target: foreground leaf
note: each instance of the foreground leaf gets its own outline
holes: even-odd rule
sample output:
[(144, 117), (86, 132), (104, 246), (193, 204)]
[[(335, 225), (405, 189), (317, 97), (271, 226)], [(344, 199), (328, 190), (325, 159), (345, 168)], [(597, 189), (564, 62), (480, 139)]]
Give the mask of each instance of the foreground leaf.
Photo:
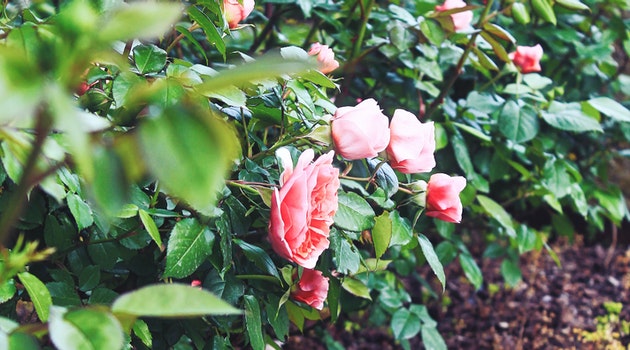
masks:
[(177, 222), (171, 233), (168, 243), (166, 259), (166, 267), (164, 273), (165, 277), (183, 278), (192, 274), (211, 253), (215, 238), (214, 234), (208, 227), (203, 225), (193, 218), (188, 218)]
[(140, 317), (198, 317), (208, 315), (218, 315), (239, 314), (242, 312), (235, 308), (208, 292), (182, 284), (157, 284), (144, 287), (135, 291), (124, 294), (115, 300), (112, 306), (112, 311), (119, 314), (125, 314)]
[(46, 322), (48, 320), (49, 310), (52, 304), (52, 298), (46, 286), (35, 276), (27, 272), (18, 273), (19, 279), (24, 286), (30, 297), (39, 318), (42, 322)]

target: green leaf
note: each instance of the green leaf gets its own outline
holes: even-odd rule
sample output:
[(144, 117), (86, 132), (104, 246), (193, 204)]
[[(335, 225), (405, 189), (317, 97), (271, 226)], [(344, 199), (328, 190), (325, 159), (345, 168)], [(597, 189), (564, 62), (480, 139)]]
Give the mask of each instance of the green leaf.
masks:
[(67, 307), (74, 306), (81, 306), (81, 300), (78, 295), (75, 289), (73, 284), (68, 284), (64, 282), (50, 282), (45, 285), (49, 291), (53, 301), (54, 305)]
[(368, 168), (373, 172), (379, 164), (381, 164), (376, 172), (375, 176), (375, 180), (378, 186), (384, 190), (389, 198), (398, 192), (399, 182), (395, 172), (388, 163), (380, 163), (383, 161), (376, 159), (378, 158), (368, 159)]
[(525, 24), (529, 23), (531, 19), (527, 8), (524, 4), (519, 2), (516, 2), (512, 4), (512, 8), (511, 12), (512, 16), (515, 21), (516, 22), (520, 24)]
[(607, 97), (597, 97), (599, 98), (594, 98), (587, 101), (589, 104), (600, 112), (619, 122), (630, 122), (630, 111), (624, 106), (612, 99)]
[(75, 350), (122, 349), (124, 340), (123, 330), (119, 321), (111, 313), (96, 309), (90, 309), (86, 308), (72, 311), (67, 311), (63, 308), (54, 306), (51, 310), (51, 317), (49, 327), (50, 337), (54, 345), (60, 349)]
[(200, 25), (206, 35), (208, 42), (215, 46), (215, 47), (223, 57), (225, 60), (226, 54), (226, 46), (222, 36), (219, 30), (215, 25), (208, 17), (207, 15), (200, 10), (195, 6), (191, 6), (187, 9), (190, 18)]
[(424, 345), (426, 349), (437, 350), (447, 350), (447, 346), (443, 338), (439, 332), (436, 327), (431, 327), (423, 326), (421, 332), (422, 340)]
[(79, 283), (78, 285), (80, 290), (84, 292), (89, 291), (95, 288), (100, 282), (101, 275), (100, 271), (100, 267), (95, 265), (92, 265), (85, 267), (79, 276)]
[(208, 315), (217, 315), (240, 314), (241, 312), (209, 292), (183, 284), (154, 284), (122, 295), (113, 302), (112, 311), (118, 314), (122, 314), (131, 315), (139, 317), (158, 317), (169, 318), (176, 317), (180, 318), (185, 317), (198, 317)]
[(275, 265), (267, 253), (261, 248), (257, 246), (248, 243), (239, 239), (233, 239), (233, 242), (237, 244), (243, 251), (247, 258), (251, 261), (262, 270), (275, 277), (280, 281), (280, 276)]
[(224, 185), (223, 179), (240, 150), (234, 131), (227, 123), (215, 116), (208, 110), (195, 109), (192, 104), (183, 104), (167, 109), (156, 118), (148, 118), (139, 126), (138, 135), (143, 157), (149, 169), (170, 193), (184, 200), (198, 210), (204, 212), (212, 207), (217, 198), (217, 193)]
[(360, 266), (361, 257), (356, 247), (352, 244), (337, 230), (331, 230), (330, 241), (331, 242), (330, 247), (334, 254), (334, 262), (337, 267), (338, 272), (344, 274), (353, 274), (357, 272)]
[(68, 194), (66, 198), (68, 206), (77, 224), (79, 231), (80, 231), (92, 225), (94, 222), (91, 209), (88, 204), (83, 201), (79, 195), (73, 194)]
[(176, 224), (171, 232), (168, 243), (166, 259), (166, 265), (164, 273), (164, 277), (185, 278), (194, 272), (212, 252), (212, 248), (214, 243), (215, 235), (207, 226), (203, 225), (193, 218), (188, 218), (180, 221)]
[(421, 321), (418, 315), (409, 311), (409, 310), (403, 308), (395, 312), (392, 317), (391, 324), (391, 328), (394, 334), (394, 337), (399, 340), (404, 339), (409, 339), (413, 337), (419, 333), (421, 329)]
[(373, 240), (376, 258), (379, 259), (386, 251), (390, 244), (392, 236), (392, 222), (387, 211), (384, 211), (381, 215), (375, 218), (375, 224), (372, 230), (372, 240)]
[(372, 228), (374, 224), (374, 212), (370, 205), (360, 196), (353, 192), (349, 192), (339, 191), (338, 196), (338, 209), (335, 215), (334, 220), (336, 226), (348, 230), (358, 232)]
[(32, 335), (27, 333), (17, 332), (12, 332), (8, 337), (8, 343), (7, 347), (2, 347), (2, 335), (0, 332), (0, 348), (8, 349), (29, 350), (40, 350), (41, 348), (38, 341), (36, 337)]
[(423, 234), (419, 234), (418, 239), (421, 249), (428, 263), (442, 285), (444, 293), (446, 283), (445, 279), (445, 275), (442, 264), (439, 259), (430, 240)]
[(476, 290), (480, 288), (483, 282), (483, 276), (481, 271), (479, 267), (471, 255), (463, 253), (460, 253), (459, 258), (460, 264), (462, 268), (467, 279), (472, 283)]
[(572, 10), (577, 10), (579, 11), (584, 10), (588, 10), (590, 13), (590, 9), (589, 6), (583, 3), (578, 0), (555, 0), (556, 3), (561, 6)]
[(389, 213), (392, 224), (392, 236), (390, 242), (390, 246), (401, 245), (405, 245), (410, 242), (413, 237), (413, 233), (410, 224), (406, 218), (401, 217), (399, 211), (395, 210)]
[(35, 276), (27, 272), (17, 273), (18, 277), (28, 293), (28, 294), (32, 301), (40, 321), (45, 322), (48, 320), (49, 310), (52, 304), (52, 299), (50, 293), (44, 284)]
[(548, 0), (531, 0), (532, 7), (537, 14), (544, 20), (554, 25), (558, 24), (557, 23), (556, 17), (551, 4)]
[(517, 102), (510, 100), (504, 106), (499, 117), (498, 125), (501, 132), (504, 135), (509, 139), (517, 143), (522, 143), (533, 139), (537, 134), (539, 130), (538, 116), (535, 111), (526, 105), (521, 107)]
[(344, 278), (341, 286), (350, 293), (354, 295), (365, 299), (372, 300), (369, 289), (364, 283), (354, 278), (347, 277)]
[(477, 199), (481, 205), (488, 214), (495, 219), (506, 229), (506, 233), (512, 238), (516, 237), (516, 230), (515, 232), (511, 216), (501, 205), (490, 198), (482, 195), (477, 195)]
[(162, 242), (160, 234), (155, 222), (152, 218), (149, 213), (144, 210), (140, 209), (138, 211), (139, 216), (144, 227), (152, 238), (161, 249), (162, 246)]
[(457, 154), (456, 160), (461, 169), (463, 170), (467, 178), (474, 178), (475, 173), (472, 161), (469, 153), (468, 148), (463, 138), (459, 132), (456, 132), (451, 138), (451, 143), (453, 148), (454, 154)]
[(150, 348), (152, 347), (152, 336), (148, 326), (143, 320), (138, 319), (135, 322), (132, 329), (134, 334), (141, 340), (143, 344)]
[(98, 32), (98, 38), (102, 41), (108, 43), (116, 40), (120, 40), (124, 41), (136, 38), (147, 39), (159, 37), (170, 29), (173, 24), (182, 16), (182, 9), (180, 3), (152, 3), (136, 2), (134, 3), (124, 3), (124, 6), (120, 6), (107, 16), (108, 20), (100, 28)]
[(520, 268), (517, 263), (516, 263), (510, 259), (504, 259), (501, 265), (501, 272), (505, 280), (508, 285), (513, 287), (517, 285), (521, 280), (522, 276)]
[(166, 64), (167, 54), (164, 50), (152, 44), (148, 45), (138, 45), (133, 48), (134, 61), (141, 74), (153, 73), (157, 73), (163, 69)]
[(245, 317), (246, 329), (249, 340), (253, 350), (265, 350), (265, 343), (263, 338), (262, 329), (262, 325), (260, 307), (258, 301), (256, 297), (251, 295), (244, 295), (245, 309)]
[(0, 304), (1, 304), (9, 300), (15, 295), (16, 291), (15, 282), (13, 278), (11, 278), (0, 285)]

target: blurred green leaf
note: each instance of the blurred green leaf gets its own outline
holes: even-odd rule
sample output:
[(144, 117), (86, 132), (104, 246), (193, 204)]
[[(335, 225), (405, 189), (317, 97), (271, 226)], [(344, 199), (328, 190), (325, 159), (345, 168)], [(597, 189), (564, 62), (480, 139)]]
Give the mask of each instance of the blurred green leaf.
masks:
[(52, 304), (52, 299), (50, 293), (44, 284), (35, 276), (28, 272), (22, 272), (17, 274), (18, 277), (28, 293), (28, 294), (32, 301), (39, 318), (42, 322), (47, 322), (49, 315), (49, 310)]
[(345, 290), (354, 295), (365, 299), (372, 300), (369, 289), (364, 283), (359, 280), (354, 278), (348, 277), (344, 278), (341, 286)]
[(583, 3), (578, 0), (555, 0), (555, 4), (556, 3), (561, 6), (572, 10), (577, 10), (579, 11), (584, 10), (588, 10), (590, 13), (590, 9), (589, 6)]
[(392, 220), (391, 220), (388, 212), (384, 211), (381, 215), (375, 218), (375, 224), (372, 230), (372, 239), (374, 243), (375, 256), (378, 260), (386, 251), (390, 244), (392, 236)]
[(520, 268), (517, 263), (516, 263), (510, 259), (504, 259), (501, 265), (501, 273), (505, 280), (508, 285), (514, 287), (521, 281), (522, 276)]
[(482, 195), (477, 195), (477, 199), (486, 212), (488, 214), (499, 222), (505, 229), (507, 234), (511, 237), (516, 237), (516, 230), (515, 232), (511, 216), (501, 205), (490, 198)]
[(630, 110), (621, 104), (612, 99), (608, 97), (598, 97), (586, 101), (592, 106), (602, 113), (608, 116), (614, 120), (618, 122), (630, 122)]
[(134, 334), (141, 340), (143, 344), (150, 348), (151, 346), (152, 348), (152, 335), (148, 326), (143, 320), (139, 319), (135, 321), (135, 322), (132, 329)]
[(535, 111), (526, 105), (521, 107), (516, 101), (509, 100), (504, 106), (499, 117), (499, 129), (508, 139), (518, 143), (522, 143), (533, 139), (537, 134), (539, 130), (538, 116)]
[(145, 210), (139, 209), (138, 212), (140, 218), (143, 225), (151, 237), (156, 243), (158, 247), (162, 248), (162, 242), (160, 234), (155, 222), (149, 213)]
[(193, 218), (187, 218), (178, 222), (172, 229), (168, 243), (166, 258), (166, 265), (164, 273), (165, 277), (185, 278), (194, 272), (212, 252), (212, 248), (215, 239), (215, 235), (207, 226), (203, 225), (197, 220)]
[(108, 43), (115, 40), (120, 40), (124, 41), (135, 38), (146, 39), (156, 38), (164, 34), (182, 15), (182, 8), (180, 4), (176, 3), (152, 3), (137, 2), (122, 4), (108, 14), (107, 19), (99, 28), (97, 32), (99, 40)]
[(217, 315), (240, 314), (240, 310), (236, 309), (207, 291), (201, 290), (197, 288), (182, 284), (155, 284), (138, 289), (122, 295), (113, 302), (112, 311), (117, 314), (122, 314), (140, 317), (174, 317), (178, 318), (189, 317), (197, 317), (209, 315)]
[(396, 339), (409, 339), (413, 337), (419, 333), (421, 329), (421, 321), (419, 317), (415, 314), (404, 308), (402, 308), (394, 313), (392, 316), (391, 325), (392, 330)]
[(91, 209), (88, 204), (83, 201), (79, 195), (73, 194), (67, 194), (67, 200), (68, 206), (77, 224), (79, 231), (91, 226), (94, 222)]
[(70, 311), (55, 306), (51, 311), (51, 316), (49, 329), (51, 339), (57, 348), (71, 350), (96, 349), (122, 349), (124, 338), (122, 326), (116, 318), (108, 312), (95, 309), (90, 309), (86, 308)]
[(12, 278), (8, 280), (7, 280), (2, 284), (0, 284), (0, 304), (4, 303), (9, 300), (15, 295), (16, 291), (15, 282), (13, 278)]
[(537, 14), (544, 20), (555, 25), (557, 24), (557, 20), (551, 4), (549, 0), (531, 0), (532, 7)]
[(476, 290), (480, 289), (483, 282), (483, 276), (481, 270), (471, 255), (464, 253), (460, 253), (459, 258), (460, 264), (463, 270), (466, 277), (473, 285)]

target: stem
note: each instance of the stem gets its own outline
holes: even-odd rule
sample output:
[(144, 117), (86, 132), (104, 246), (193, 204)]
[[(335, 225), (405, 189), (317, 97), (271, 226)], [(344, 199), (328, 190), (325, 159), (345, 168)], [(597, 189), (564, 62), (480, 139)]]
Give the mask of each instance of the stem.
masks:
[(295, 143), (298, 141), (302, 140), (302, 137), (293, 137), (283, 141), (279, 141), (266, 150), (258, 153), (249, 158), (252, 160), (255, 160), (274, 152), (279, 148), (286, 145)]
[(306, 48), (307, 46), (311, 41), (313, 36), (317, 30), (321, 22), (321, 18), (318, 17), (313, 24), (309, 32), (305, 38), (302, 45), (302, 48)]
[(258, 35), (249, 50), (251, 52), (255, 52), (272, 30), (275, 25), (276, 21), (280, 18), (281, 15), (288, 11), (284, 9), (275, 11), (269, 19), (259, 36)]
[[(440, 92), (439, 96), (430, 104), (425, 116), (429, 119), (431, 116), (442, 102), (452, 87), (454, 83), (461, 74), (462, 68), (475, 43), (477, 37), (480, 33), (480, 31), (472, 34), (464, 50), (464, 52), (460, 58), (456, 66), (455, 72), (449, 79)], [(482, 25), (486, 22), (486, 18), (491, 7), (494, 1), (492, 0), (488, 0), (485, 8), (481, 15), (477, 24), (477, 28), (482, 28)]]
[(130, 40), (126, 42), (122, 55), (124, 58), (128, 60), (132, 47), (133, 43), (133, 40)]
[[(168, 53), (169, 52), (185, 37), (184, 34), (180, 33), (166, 49), (165, 51)], [(195, 21), (187, 30), (190, 32), (200, 28), (200, 27)]]
[[(354, 44), (352, 56), (354, 58), (358, 56), (362, 46), (366, 30), (368, 20), (371, 13), (372, 8), (374, 5), (375, 0), (368, 0), (367, 5), (362, 13), (362, 19), (361, 24), (357, 38)], [(359, 0), (359, 3), (362, 4), (361, 1), (363, 0)]]
[(36, 126), (34, 131), (35, 137), (31, 152), (28, 157), (23, 170), (21, 178), (8, 203), (11, 203), (3, 213), (0, 219), (0, 244), (4, 244), (12, 232), (13, 227), (15, 223), (19, 218), (24, 208), (27, 198), (27, 194), (31, 187), (36, 184), (33, 180), (38, 178), (36, 174), (36, 168), (37, 160), (43, 149), (43, 145), (52, 126), (52, 121), (49, 115), (40, 107), (37, 116)]

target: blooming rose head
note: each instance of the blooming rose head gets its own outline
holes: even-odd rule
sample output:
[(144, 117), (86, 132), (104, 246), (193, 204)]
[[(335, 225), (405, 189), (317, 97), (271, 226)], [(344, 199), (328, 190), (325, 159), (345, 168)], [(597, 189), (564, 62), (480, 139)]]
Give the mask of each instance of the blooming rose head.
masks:
[(543, 55), (543, 50), (539, 43), (535, 46), (517, 46), (516, 51), (509, 54), (509, 57), (522, 73), (526, 73), (537, 72), (541, 71), (540, 60)]
[(233, 29), (237, 27), (239, 22), (243, 20), (253, 11), (255, 4), (255, 0), (242, 0), (242, 4), (237, 0), (224, 0), (224, 13), (230, 29)]
[(338, 207), (337, 193), (340, 183), (338, 177), (338, 169), (332, 166), (334, 152), (330, 152), (321, 156), (313, 163), (314, 154), (313, 150), (309, 149), (303, 152), (294, 169), (289, 153), (285, 148), (276, 152), (283, 163), (284, 170), (280, 178), (281, 189), (274, 189), (271, 201), (271, 208), (269, 228), (269, 238), (273, 249), (281, 256), (306, 268), (314, 268), (318, 258), (329, 245), (328, 239), (333, 219)]
[(431, 171), (435, 167), (436, 163), (434, 156), (435, 144), (434, 126), (433, 122), (422, 123), (411, 113), (397, 108), (390, 123), (390, 140), (387, 151), (391, 167), (404, 173), (411, 174)]
[(466, 178), (459, 176), (452, 177), (442, 173), (436, 173), (431, 176), (428, 183), (426, 194), (426, 203), (425, 212), (427, 216), (437, 218), (448, 222), (457, 223), (461, 222), (462, 212), (463, 209), (459, 194), (466, 186)]
[[(469, 10), (456, 13), (450, 15), (454, 26), (454, 30), (457, 31), (468, 28), (472, 22), (473, 16), (473, 12)], [(435, 7), (435, 10), (440, 12), (464, 7), (467, 6), (465, 2), (461, 0), (446, 0), (443, 4)]]
[(388, 118), (382, 113), (377, 103), (374, 99), (368, 99), (363, 101), (354, 107), (341, 107), (337, 109), (331, 122), (332, 134), (335, 150), (346, 159), (351, 160), (376, 157), (378, 153), (386, 148), (390, 139), (390, 135), (388, 126), (389, 122)]
[(301, 278), (295, 286), (295, 289), (290, 293), (293, 299), (307, 304), (316, 309), (321, 310), (328, 293), (329, 285), (329, 279), (323, 276), (321, 271), (309, 269), (304, 269)]
[(335, 56), (333, 50), (326, 45), (322, 45), (317, 42), (313, 43), (309, 51), (308, 50), (308, 55), (313, 56), (317, 56), (318, 65), (320, 71), (324, 74), (330, 73), (339, 67), (339, 62), (335, 60)]

